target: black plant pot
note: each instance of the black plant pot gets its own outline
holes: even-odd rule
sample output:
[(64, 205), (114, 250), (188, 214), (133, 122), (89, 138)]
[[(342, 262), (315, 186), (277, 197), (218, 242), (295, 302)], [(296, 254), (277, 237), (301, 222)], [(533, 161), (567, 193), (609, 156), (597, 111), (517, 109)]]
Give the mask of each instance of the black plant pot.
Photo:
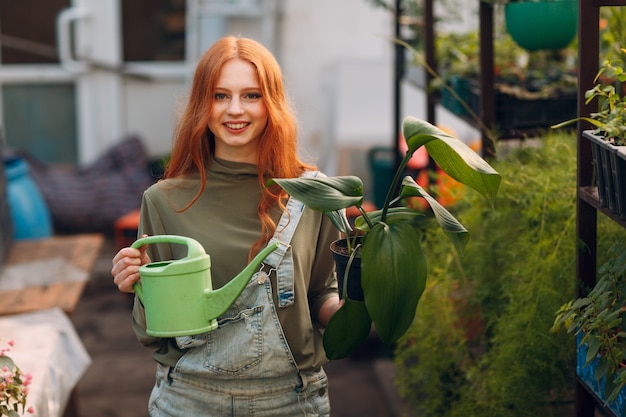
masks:
[[(494, 98), (495, 112), (495, 123), (500, 130), (506, 130), (548, 128), (556, 123), (576, 117), (577, 105), (577, 91), (563, 91), (552, 97), (541, 98), (529, 100), (520, 98), (497, 91)], [(481, 89), (476, 83), (470, 87), (468, 94), (468, 103), (476, 114), (480, 114)]]
[[(343, 299), (343, 293), (345, 272), (348, 266), (350, 258), (347, 248), (347, 243), (346, 239), (341, 239), (332, 243), (330, 248), (333, 253), (334, 261), (335, 259), (337, 277), (339, 286), (339, 294)], [(361, 259), (358, 254), (353, 259), (348, 272), (347, 291), (347, 295), (349, 299), (359, 301), (364, 301), (364, 295), (361, 283)], [(361, 243), (361, 238), (357, 238), (357, 244)]]
[(622, 146), (615, 146), (603, 137), (592, 134), (591, 131), (584, 131), (582, 135), (591, 142), (592, 154), (594, 163), (596, 184), (598, 189), (598, 198), (601, 207), (605, 207), (612, 213), (618, 215), (621, 220), (626, 220), (626, 147)]

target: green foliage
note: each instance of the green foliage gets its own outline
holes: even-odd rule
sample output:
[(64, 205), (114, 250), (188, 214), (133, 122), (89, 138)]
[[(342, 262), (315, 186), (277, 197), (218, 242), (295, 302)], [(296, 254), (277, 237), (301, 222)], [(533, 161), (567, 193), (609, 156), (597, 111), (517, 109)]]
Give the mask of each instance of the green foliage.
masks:
[[(589, 117), (579, 117), (557, 124), (552, 128), (560, 128), (574, 123), (580, 120), (586, 121), (596, 127), (591, 133), (603, 137), (607, 140), (611, 140), (614, 145), (626, 146), (626, 95), (622, 89), (623, 83), (626, 82), (626, 73), (620, 65), (606, 60), (599, 70), (595, 79), (596, 84), (590, 89), (585, 92), (585, 104), (588, 104), (594, 100), (598, 100), (599, 108), (598, 112), (591, 113)], [(625, 54), (626, 48), (620, 48)]]
[(395, 350), (395, 359), (398, 366), (397, 383), (400, 394), (405, 397), (420, 416), (445, 416), (451, 406), (459, 401), (461, 391), (468, 383), (468, 376), (477, 365), (477, 358), (472, 350), (473, 340), (467, 341), (467, 329), (462, 316), (472, 309), (457, 302), (458, 287), (467, 288), (469, 283), (460, 270), (457, 257), (436, 231), (431, 229), (424, 234), (424, 247), (434, 244), (436, 248), (431, 247), (427, 252), (429, 257), (429, 280), (417, 310), (416, 319), (404, 337), (399, 340)]
[[(560, 306), (575, 295), (575, 181), (576, 159), (575, 138), (570, 134), (546, 133), (539, 146), (524, 146), (492, 164), (503, 179), (493, 210), (488, 209), (471, 190), (455, 210), (455, 214), (472, 233), (465, 256), (458, 260), (435, 233), (427, 233), (423, 242), (429, 262), (429, 283), (413, 324), (396, 349), (399, 387), (421, 416), (514, 416), (559, 415), (554, 403), (573, 399), (571, 389), (575, 371), (575, 341), (572, 335), (550, 333), (555, 313)], [(604, 236), (597, 253), (604, 254), (623, 229), (608, 220), (599, 218), (599, 236)], [(483, 321), (478, 335), (469, 338), (461, 330), (468, 330), (468, 316)], [(451, 298), (457, 287), (470, 292), (465, 299)]]
[[(338, 329), (336, 332), (328, 334), (323, 340), (324, 346), (327, 352), (328, 359), (333, 360), (347, 357), (360, 346), (362, 345), (367, 338), (371, 330), (371, 320), (364, 302), (352, 300), (347, 297), (344, 301), (344, 306), (333, 315), (330, 320), (329, 325)], [(345, 337), (349, 334), (353, 334), (353, 337)]]
[[(573, 299), (564, 305), (557, 312), (555, 320), (554, 330), (565, 328), (568, 333), (582, 336), (579, 343), (587, 346), (585, 363), (587, 367), (598, 358), (598, 364), (594, 372), (595, 379), (599, 381), (606, 377), (604, 385), (604, 397), (609, 402), (614, 401), (619, 393), (626, 385), (625, 372), (621, 365), (626, 357), (626, 333), (624, 329), (626, 294), (626, 246), (621, 242), (613, 248), (612, 256), (599, 270), (596, 284), (585, 297)], [(622, 376), (616, 378), (618, 371)]]

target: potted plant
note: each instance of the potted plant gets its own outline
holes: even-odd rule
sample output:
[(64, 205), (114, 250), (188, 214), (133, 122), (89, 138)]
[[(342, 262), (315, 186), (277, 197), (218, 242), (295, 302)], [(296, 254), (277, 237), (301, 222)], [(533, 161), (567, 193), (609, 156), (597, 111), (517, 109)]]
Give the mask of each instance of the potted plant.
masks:
[(626, 145), (626, 96), (622, 91), (621, 84), (626, 82), (626, 74), (621, 66), (605, 60), (594, 81), (596, 83), (593, 88), (585, 92), (586, 104), (598, 98), (599, 110), (588, 117), (580, 117), (568, 120), (552, 127), (559, 128), (580, 121), (586, 121), (593, 125), (595, 129), (584, 131), (582, 135), (591, 141), (598, 193), (598, 199), (601, 207), (607, 207), (610, 212), (618, 215), (620, 219), (626, 219), (626, 148), (622, 145)]
[[(612, 257), (599, 268), (597, 282), (587, 295), (570, 301), (557, 311), (553, 330), (566, 329), (568, 333), (576, 335), (578, 362), (577, 371), (586, 384), (596, 391), (598, 395), (611, 405), (619, 396), (626, 398), (626, 338), (626, 311), (623, 307), (626, 303), (626, 249), (623, 244), (618, 244)], [(623, 415), (622, 411), (616, 415)]]
[[(320, 177), (308, 179), (271, 179), (269, 183), (276, 183), (311, 209), (323, 212), (329, 216), (336, 227), (348, 238), (346, 246), (350, 256), (345, 277), (349, 274), (356, 258), (360, 258), (360, 275), (364, 301), (351, 299), (346, 290), (342, 292), (343, 306), (330, 320), (324, 334), (324, 345), (329, 359), (338, 359), (350, 355), (369, 335), (373, 323), (378, 335), (385, 345), (389, 346), (404, 334), (413, 321), (418, 302), (425, 287), (427, 270), (425, 256), (421, 246), (420, 222), (425, 214), (401, 204), (409, 198), (424, 198), (428, 203), (436, 219), (456, 250), (462, 253), (469, 237), (468, 232), (458, 220), (410, 177), (402, 175), (408, 162), (416, 150), (424, 145), (433, 160), (452, 178), (476, 190), (490, 201), (494, 200), (501, 178), (491, 166), (463, 142), (431, 124), (413, 117), (406, 117), (401, 126), (408, 149), (396, 171), (381, 209), (367, 213), (363, 207), (364, 199), (362, 180), (355, 176)], [(355, 234), (345, 215), (345, 208), (355, 206), (361, 214), (354, 222)], [(350, 278), (346, 278), (340, 286), (347, 287)], [(362, 244), (356, 242), (358, 237)]]

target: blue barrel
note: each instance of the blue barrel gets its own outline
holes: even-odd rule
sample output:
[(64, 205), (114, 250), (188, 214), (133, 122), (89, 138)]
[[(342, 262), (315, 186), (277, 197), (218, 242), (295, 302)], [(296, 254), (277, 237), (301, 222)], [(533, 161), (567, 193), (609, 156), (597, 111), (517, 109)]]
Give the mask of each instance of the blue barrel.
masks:
[(13, 236), (15, 240), (44, 238), (52, 235), (53, 230), (51, 216), (48, 208), (39, 189), (29, 174), (29, 168), (26, 162), (20, 158), (7, 158), (3, 160), (7, 183), (7, 196), (13, 224)]

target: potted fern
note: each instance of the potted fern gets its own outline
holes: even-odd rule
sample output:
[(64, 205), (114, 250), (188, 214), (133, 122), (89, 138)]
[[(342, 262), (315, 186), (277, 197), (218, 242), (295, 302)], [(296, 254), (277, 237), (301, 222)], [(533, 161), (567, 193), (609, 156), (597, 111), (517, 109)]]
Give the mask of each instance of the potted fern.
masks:
[[(501, 177), (488, 163), (460, 140), (427, 122), (408, 116), (402, 123), (402, 130), (408, 149), (396, 171), (381, 209), (367, 213), (363, 207), (364, 197), (362, 180), (355, 176), (320, 177), (307, 179), (272, 179), (269, 183), (276, 183), (311, 209), (324, 212), (347, 238), (346, 246), (349, 257), (345, 274), (342, 287), (347, 288), (355, 258), (359, 258), (361, 270), (357, 276), (361, 281), (364, 300), (352, 299), (347, 291), (342, 292), (343, 306), (330, 320), (324, 334), (324, 345), (329, 359), (339, 359), (350, 355), (368, 337), (373, 323), (377, 333), (384, 344), (389, 346), (404, 334), (414, 319), (416, 308), (425, 286), (427, 273), (426, 258), (422, 249), (420, 223), (425, 217), (424, 212), (413, 209), (402, 203), (411, 198), (422, 198), (426, 200), (443, 231), (461, 255), (469, 239), (468, 232), (458, 220), (409, 176), (403, 175), (408, 162), (416, 150), (423, 146), (443, 171), (454, 179), (476, 190), (490, 202), (494, 201)], [(345, 214), (345, 208), (355, 206), (361, 214), (354, 222), (355, 233)]]

